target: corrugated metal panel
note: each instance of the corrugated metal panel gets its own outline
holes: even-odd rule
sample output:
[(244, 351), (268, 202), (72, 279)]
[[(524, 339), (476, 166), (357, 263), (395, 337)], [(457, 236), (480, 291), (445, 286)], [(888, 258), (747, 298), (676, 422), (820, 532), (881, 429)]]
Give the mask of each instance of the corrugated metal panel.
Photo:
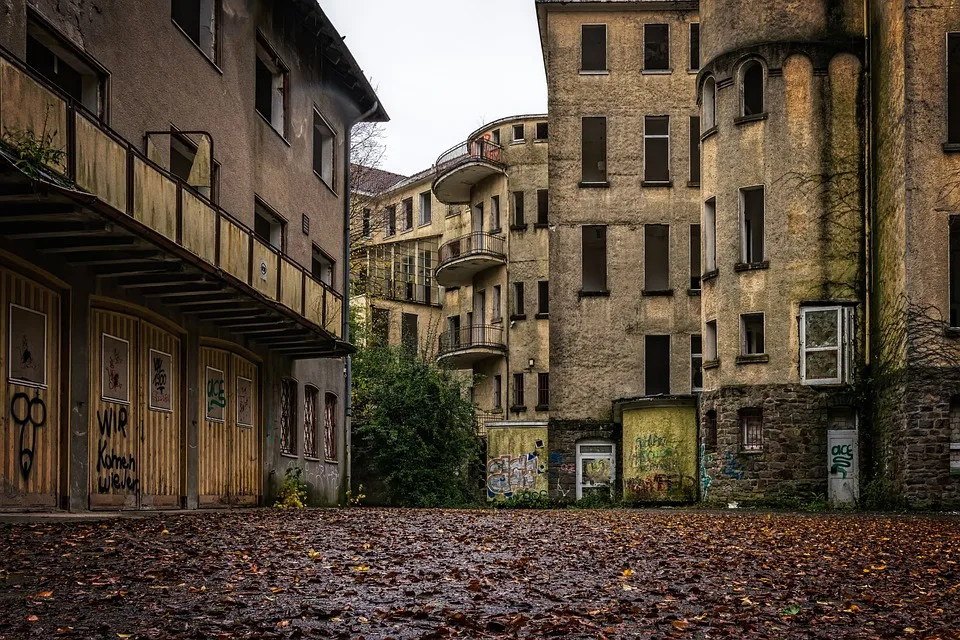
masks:
[[(228, 440), (231, 430), (228, 423), (232, 414), (224, 405), (222, 412), (216, 410), (220, 398), (219, 391), (214, 383), (218, 372), (223, 376), (223, 380), (230, 380), (229, 375), (230, 354), (225, 351), (202, 346), (200, 362), (200, 407), (198, 443), (199, 449), (199, 506), (217, 506), (229, 503), (230, 491), (230, 444)], [(223, 400), (229, 405), (230, 399), (229, 388), (224, 390)], [(224, 419), (219, 419), (216, 413), (221, 413)], [(207, 369), (212, 369), (209, 376)]]
[(181, 506), (180, 497), (185, 494), (183, 473), (181, 371), (180, 340), (169, 333), (144, 321), (141, 328), (142, 343), (141, 363), (144, 362), (140, 397), (143, 419), (143, 426), (141, 444), (141, 507), (174, 508)]
[(4, 371), (6, 382), (0, 389), (0, 406), (4, 407), (0, 437), (2, 448), (0, 455), (0, 507), (57, 507), (60, 482), (60, 411), (63, 389), (60, 381), (60, 295), (48, 289), (5, 269), (0, 269), (2, 309), (0, 315), (0, 353), (7, 362)]
[(256, 365), (241, 357), (234, 355), (232, 376), (235, 401), (234, 423), (232, 427), (234, 435), (234, 447), (233, 473), (235, 500), (241, 504), (256, 505), (261, 491), (262, 480), (260, 460), (260, 412), (258, 371)]

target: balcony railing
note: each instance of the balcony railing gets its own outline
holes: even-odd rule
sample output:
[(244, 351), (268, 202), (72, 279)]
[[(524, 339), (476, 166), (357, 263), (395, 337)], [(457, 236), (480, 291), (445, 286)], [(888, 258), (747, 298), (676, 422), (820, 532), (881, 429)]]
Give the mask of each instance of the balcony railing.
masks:
[(439, 257), (438, 268), (443, 266), (447, 262), (472, 255), (483, 254), (505, 259), (505, 237), (482, 232), (473, 232), (443, 244), (439, 250)]
[(487, 325), (472, 325), (470, 326), (446, 331), (440, 336), (438, 357), (456, 351), (479, 348), (494, 349), (504, 349), (503, 336), (503, 328), (499, 326)]
[(0, 131), (25, 132), (64, 154), (48, 162), (45, 179), (72, 194), (75, 186), (96, 197), (96, 203), (84, 196), (84, 202), (130, 233), (147, 239), (158, 247), (184, 259), (210, 275), (217, 276), (249, 296), (315, 330), (319, 329), (336, 338), (342, 338), (343, 296), (312, 276), (311, 272), (281, 252), (256, 238), (253, 230), (149, 158), (84, 107), (39, 76), (6, 50), (0, 48), (0, 95), (4, 96), (0, 110)]
[(502, 154), (503, 148), (498, 144), (483, 138), (474, 140), (463, 142), (448, 150), (439, 156), (435, 164), (435, 169), (437, 173), (445, 172), (457, 164), (474, 160), (483, 160), (502, 165)]

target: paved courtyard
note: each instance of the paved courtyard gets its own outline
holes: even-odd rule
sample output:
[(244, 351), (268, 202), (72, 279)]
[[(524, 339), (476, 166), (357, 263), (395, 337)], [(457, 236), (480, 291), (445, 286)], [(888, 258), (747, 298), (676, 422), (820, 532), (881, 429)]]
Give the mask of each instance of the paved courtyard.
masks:
[(323, 637), (340, 638), (551, 637), (592, 638), (960, 638), (960, 518), (948, 516), (793, 515), (740, 512), (656, 511), (527, 511), (362, 509), (285, 512), (268, 510), (168, 515), (135, 518), (7, 523), (0, 526), (0, 637), (163, 638)]

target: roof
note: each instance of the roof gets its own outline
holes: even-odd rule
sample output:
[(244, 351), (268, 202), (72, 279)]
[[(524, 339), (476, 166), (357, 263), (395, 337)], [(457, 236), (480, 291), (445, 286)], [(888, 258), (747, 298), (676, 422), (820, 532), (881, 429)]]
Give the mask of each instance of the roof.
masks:
[(389, 189), (400, 182), (406, 180), (405, 176), (376, 168), (353, 164), (350, 171), (357, 176), (357, 181), (356, 190), (361, 193), (368, 194), (379, 194)]

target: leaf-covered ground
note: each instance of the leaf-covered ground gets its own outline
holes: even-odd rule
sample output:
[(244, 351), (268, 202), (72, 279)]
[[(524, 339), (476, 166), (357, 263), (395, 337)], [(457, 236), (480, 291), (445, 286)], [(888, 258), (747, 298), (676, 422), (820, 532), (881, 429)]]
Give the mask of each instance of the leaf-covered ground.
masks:
[(854, 515), (799, 515), (682, 511), (471, 511), (350, 509), (289, 512), (267, 510), (86, 521), (0, 524), (0, 638), (67, 636), (100, 638), (155, 637), (214, 638), (252, 637), (411, 638), (479, 637), (680, 638), (960, 638), (960, 519), (953, 517), (897, 517)]

